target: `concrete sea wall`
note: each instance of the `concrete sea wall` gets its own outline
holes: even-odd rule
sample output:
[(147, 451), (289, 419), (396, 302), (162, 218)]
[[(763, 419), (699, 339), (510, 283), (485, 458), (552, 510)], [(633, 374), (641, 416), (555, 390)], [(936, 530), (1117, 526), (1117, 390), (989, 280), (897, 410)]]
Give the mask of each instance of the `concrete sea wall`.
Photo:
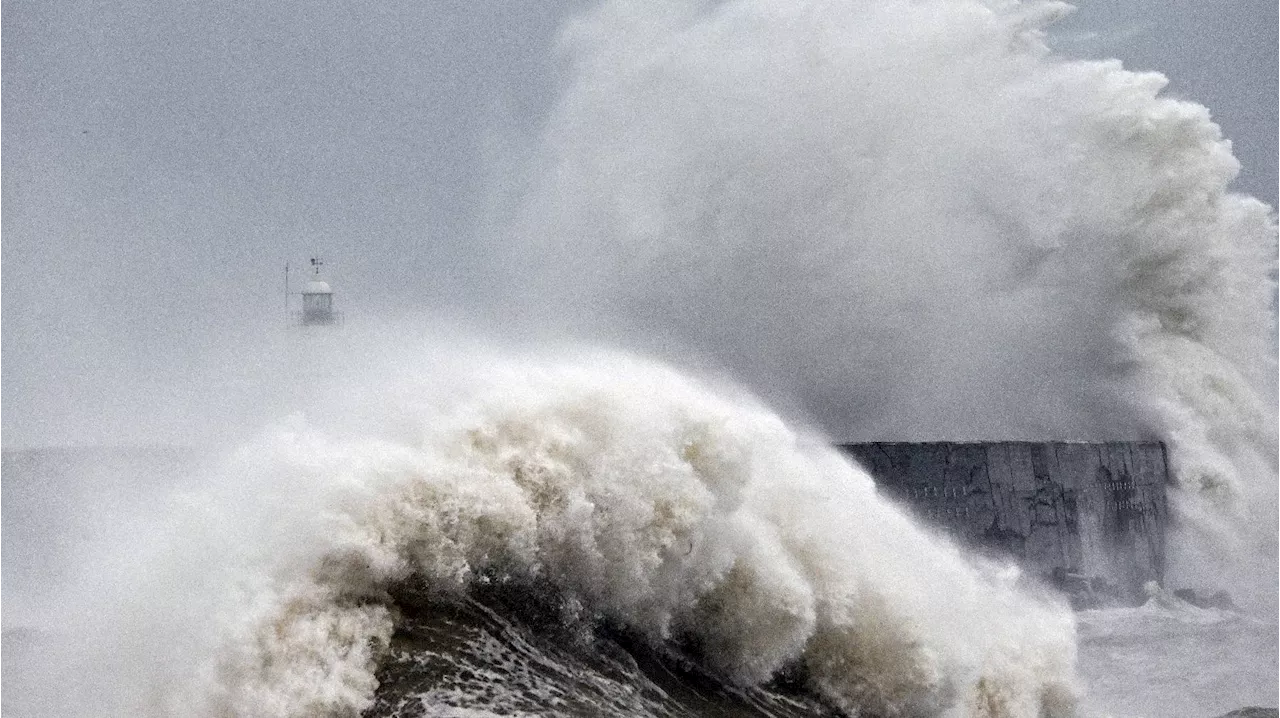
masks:
[(879, 442), (840, 445), (873, 476), (883, 492), (977, 550), (1015, 559), (1028, 571), (1061, 579), (1066, 574), (1104, 578), (1130, 593), (1138, 590), (1145, 581), (1163, 579), (1168, 504), (1166, 499), (1167, 457), (1162, 442), (1051, 442), (929, 443)]

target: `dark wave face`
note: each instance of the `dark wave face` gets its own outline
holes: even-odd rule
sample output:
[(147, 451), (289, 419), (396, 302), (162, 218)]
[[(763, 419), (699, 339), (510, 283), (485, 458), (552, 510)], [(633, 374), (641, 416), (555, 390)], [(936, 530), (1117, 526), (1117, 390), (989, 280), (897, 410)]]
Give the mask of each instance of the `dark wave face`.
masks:
[(759, 686), (740, 686), (703, 668), (693, 655), (674, 646), (654, 647), (621, 626), (582, 618), (580, 611), (543, 587), (493, 584), (462, 598), (398, 591), (399, 620), (377, 672), (379, 687), (365, 716), (393, 718), (445, 715), (474, 711), (484, 715), (543, 715), (613, 718), (664, 718), (682, 716), (781, 718), (840, 716), (839, 712), (803, 688), (803, 677), (790, 672)]

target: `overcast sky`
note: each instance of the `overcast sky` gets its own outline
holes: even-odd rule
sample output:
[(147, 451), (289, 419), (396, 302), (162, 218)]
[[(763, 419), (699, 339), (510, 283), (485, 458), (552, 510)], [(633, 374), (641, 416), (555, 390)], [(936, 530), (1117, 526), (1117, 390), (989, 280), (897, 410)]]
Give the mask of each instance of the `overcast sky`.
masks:
[[(103, 3), (99, 0), (3, 2), (3, 446), (164, 440), (152, 430), (125, 432), (122, 418), (139, 408), (117, 397), (160, 400), (221, 338), (280, 319), (282, 266), (319, 253), (329, 262), (344, 310), (372, 315), (410, 307), (485, 314), (498, 284), (485, 222), (508, 189), (507, 164), (532, 142), (557, 93), (561, 65), (553, 50), (557, 27), (581, 3), (369, 2), (318, 0)], [(1057, 26), (1054, 46), (1073, 57), (1120, 57), (1129, 67), (1162, 71), (1171, 78), (1170, 93), (1209, 105), (1244, 166), (1237, 188), (1275, 205), (1277, 181), (1276, 4), (1274, 0), (1134, 0), (1082, 0), (1080, 11)]]

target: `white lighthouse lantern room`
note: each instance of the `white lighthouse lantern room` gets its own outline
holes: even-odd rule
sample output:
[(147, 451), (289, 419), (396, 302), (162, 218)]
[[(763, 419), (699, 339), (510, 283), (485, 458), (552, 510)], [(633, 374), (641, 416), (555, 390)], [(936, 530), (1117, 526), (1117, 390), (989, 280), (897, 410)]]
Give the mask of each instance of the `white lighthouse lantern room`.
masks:
[[(341, 314), (334, 309), (334, 295), (329, 283), (322, 278), (321, 271), (324, 262), (318, 258), (310, 258), (312, 273), (301, 292), (302, 309), (296, 320), (302, 327), (332, 325), (340, 321)], [(286, 268), (286, 287), (288, 281)]]

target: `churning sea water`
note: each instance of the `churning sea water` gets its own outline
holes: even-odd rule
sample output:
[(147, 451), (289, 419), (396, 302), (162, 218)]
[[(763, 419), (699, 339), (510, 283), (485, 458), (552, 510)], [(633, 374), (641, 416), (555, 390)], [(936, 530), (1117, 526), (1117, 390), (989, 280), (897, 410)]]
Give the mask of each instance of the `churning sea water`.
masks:
[(1167, 597), (1139, 607), (1086, 611), (1079, 613), (1080, 674), (1089, 691), (1085, 703), (1089, 714), (1119, 718), (1154, 718), (1158, 716), (1216, 716), (1244, 706), (1277, 707), (1277, 625), (1274, 617), (1262, 618), (1231, 611), (1198, 608)]

